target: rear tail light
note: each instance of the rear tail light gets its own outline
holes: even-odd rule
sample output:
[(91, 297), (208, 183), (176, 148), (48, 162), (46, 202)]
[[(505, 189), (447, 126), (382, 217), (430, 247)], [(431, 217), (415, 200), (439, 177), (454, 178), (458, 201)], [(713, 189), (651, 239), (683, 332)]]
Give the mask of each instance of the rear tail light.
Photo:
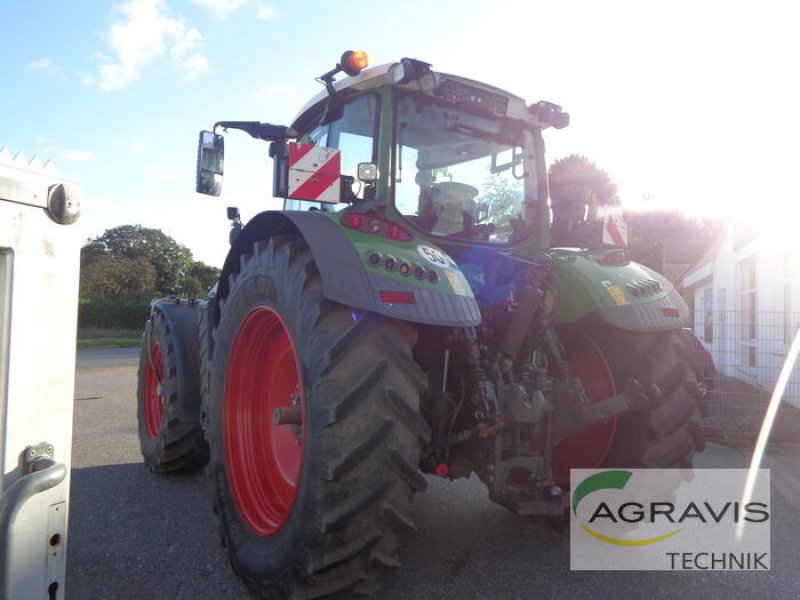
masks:
[(408, 304), (415, 304), (416, 302), (415, 296), (413, 292), (391, 291), (380, 291), (379, 294), (380, 301), (383, 303)]
[(410, 241), (414, 238), (407, 230), (392, 222), (371, 214), (358, 213), (352, 212), (347, 212), (342, 214), (341, 221), (342, 225), (355, 230), (395, 241)]
[(629, 264), (631, 259), (627, 250), (617, 249), (619, 250), (612, 250), (597, 260), (598, 263), (605, 266), (624, 266)]

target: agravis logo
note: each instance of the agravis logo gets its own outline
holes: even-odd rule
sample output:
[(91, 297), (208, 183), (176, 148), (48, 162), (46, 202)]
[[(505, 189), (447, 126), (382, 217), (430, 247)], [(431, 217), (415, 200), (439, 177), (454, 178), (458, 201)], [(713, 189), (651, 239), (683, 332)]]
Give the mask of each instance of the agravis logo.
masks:
[[(572, 507), (573, 513), (577, 518), (577, 508), (581, 501), (590, 494), (597, 491), (607, 489), (623, 489), (633, 474), (629, 471), (617, 470), (600, 472), (585, 479), (574, 491), (572, 497)], [(602, 534), (581, 523), (582, 529), (595, 538), (603, 542), (619, 546), (643, 546), (657, 543), (665, 540), (681, 532), (684, 528), (679, 528), (662, 535), (643, 539), (631, 540), (620, 539)], [(589, 520), (591, 522), (601, 517), (615, 518), (606, 503), (601, 502)]]
[[(654, 569), (677, 570), (769, 570), (769, 536), (770, 524), (769, 471), (760, 470), (757, 492), (745, 502), (741, 499), (747, 472), (743, 469), (706, 469), (695, 471), (688, 469), (619, 469), (615, 470), (573, 470), (571, 478), (571, 565), (573, 569), (649, 570)], [(747, 534), (743, 540), (736, 536), (737, 526), (744, 527)]]

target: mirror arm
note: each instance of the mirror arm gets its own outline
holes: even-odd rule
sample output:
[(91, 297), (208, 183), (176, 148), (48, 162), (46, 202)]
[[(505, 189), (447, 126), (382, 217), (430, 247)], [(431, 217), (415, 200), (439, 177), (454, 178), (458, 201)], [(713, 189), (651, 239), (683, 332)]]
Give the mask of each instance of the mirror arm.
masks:
[(218, 126), (224, 129), (238, 129), (244, 131), (256, 139), (260, 139), (268, 141), (278, 141), (288, 139), (288, 128), (285, 126), (249, 121), (223, 121), (215, 123), (213, 130), (215, 133)]

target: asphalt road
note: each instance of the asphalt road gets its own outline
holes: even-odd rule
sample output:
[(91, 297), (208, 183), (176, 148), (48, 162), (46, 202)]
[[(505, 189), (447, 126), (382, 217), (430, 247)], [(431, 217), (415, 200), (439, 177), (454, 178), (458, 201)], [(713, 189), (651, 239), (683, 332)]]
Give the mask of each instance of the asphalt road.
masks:
[[(139, 454), (135, 409), (136, 366), (83, 369), (77, 371), (73, 458), (72, 491), (66, 591), (69, 599), (209, 599), (248, 598), (248, 593), (232, 573), (218, 541), (209, 482), (202, 474), (187, 476), (158, 476), (145, 471)], [(474, 480), (451, 482), (430, 478), (428, 491), (417, 498), (415, 515), (419, 531), (408, 538), (401, 551), (403, 569), (383, 579), (383, 590), (372, 597), (384, 599), (588, 598), (699, 598), (708, 599), (797, 598), (800, 593), (800, 571), (797, 558), (800, 535), (800, 448), (787, 448), (770, 458), (773, 476), (772, 570), (768, 572), (570, 572), (568, 537), (541, 523), (520, 519), (489, 501), (482, 485)], [(710, 444), (698, 466), (746, 466), (747, 454)]]
[(137, 365), (140, 349), (139, 347), (130, 347), (128, 348), (102, 348), (82, 350), (77, 352), (76, 366), (78, 369), (91, 368), (99, 368)]

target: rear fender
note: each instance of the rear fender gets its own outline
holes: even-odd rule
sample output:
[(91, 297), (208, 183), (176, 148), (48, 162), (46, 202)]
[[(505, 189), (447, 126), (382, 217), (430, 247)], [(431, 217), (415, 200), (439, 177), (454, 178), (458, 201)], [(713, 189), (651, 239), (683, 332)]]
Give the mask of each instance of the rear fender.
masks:
[[(229, 290), (229, 277), (240, 270), (241, 256), (253, 253), (254, 244), (283, 233), (294, 233), (303, 237), (310, 247), (322, 280), (324, 297), (344, 305), (415, 323), (454, 327), (477, 326), (481, 321), (480, 312), (469, 285), (452, 259), (443, 251), (418, 238), (409, 242), (394, 242), (363, 233), (347, 230), (339, 224), (338, 214), (319, 211), (266, 211), (252, 218), (238, 236), (225, 261), (217, 292), (217, 297), (224, 298)], [(435, 284), (428, 279), (418, 280), (411, 274), (404, 277), (381, 266), (368, 266), (368, 256), (374, 251), (384, 256), (390, 253), (396, 260), (423, 266), (427, 272), (436, 271)], [(413, 303), (386, 302), (387, 297), (396, 292), (413, 292)], [(220, 317), (215, 310), (215, 320)]]
[(558, 286), (559, 300), (556, 319), (559, 323), (575, 322), (594, 313), (612, 326), (631, 331), (664, 331), (688, 327), (690, 314), (688, 306), (669, 280), (645, 266), (631, 262), (620, 265), (606, 266), (597, 261), (598, 256), (591, 253), (566, 250), (553, 250), (551, 254)]

